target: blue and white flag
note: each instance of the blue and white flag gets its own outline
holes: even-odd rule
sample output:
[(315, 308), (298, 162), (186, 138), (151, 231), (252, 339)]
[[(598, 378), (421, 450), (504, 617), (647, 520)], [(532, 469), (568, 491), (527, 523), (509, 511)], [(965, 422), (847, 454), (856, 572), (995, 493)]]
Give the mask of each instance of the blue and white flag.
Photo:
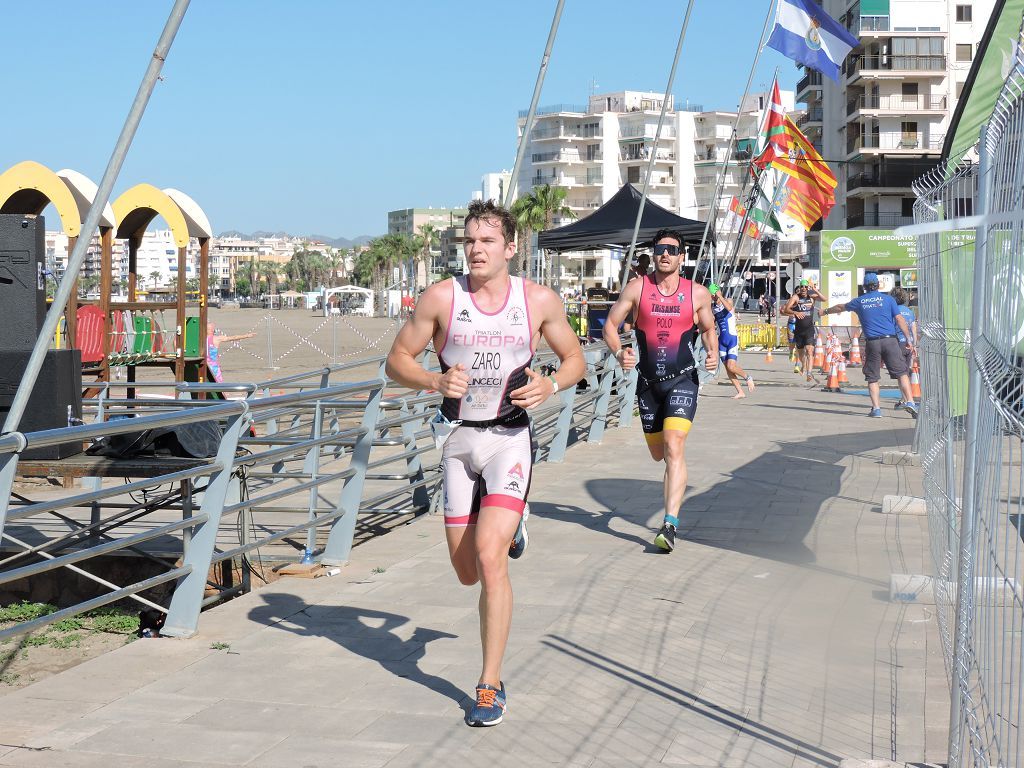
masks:
[(778, 0), (775, 26), (766, 44), (799, 63), (816, 70), (838, 82), (841, 65), (851, 50), (859, 44), (856, 38), (812, 0)]

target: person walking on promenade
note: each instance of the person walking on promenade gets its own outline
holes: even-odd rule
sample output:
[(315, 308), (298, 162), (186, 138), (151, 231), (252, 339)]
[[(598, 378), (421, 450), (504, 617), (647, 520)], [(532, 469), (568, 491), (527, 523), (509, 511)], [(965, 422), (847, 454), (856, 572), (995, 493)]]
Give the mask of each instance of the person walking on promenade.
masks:
[(748, 291), (744, 289), (740, 297), (742, 302), (744, 311), (749, 311), (749, 303), (750, 295)]
[[(664, 498), (665, 510), (663, 523), (654, 543), (664, 551), (672, 551), (687, 479), (685, 442), (696, 412), (698, 395), (697, 365), (693, 349), (699, 332), (707, 353), (705, 368), (710, 371), (718, 370), (718, 342), (710, 295), (706, 288), (680, 276), (683, 238), (677, 232), (662, 229), (654, 238), (654, 272), (643, 279), (630, 281), (610, 311), (603, 335), (609, 350), (625, 370), (639, 367), (637, 398), (643, 430), (652, 460), (665, 463)], [(639, 354), (639, 360), (631, 348), (623, 348), (616, 329), (628, 316), (633, 318)]]
[(815, 301), (825, 301), (825, 297), (806, 280), (801, 280), (796, 292), (792, 295), (782, 309), (782, 314), (789, 316), (794, 324), (794, 345), (799, 356), (799, 364), (807, 383), (814, 383), (813, 368), (812, 364), (816, 337), (816, 330), (814, 321)]
[(863, 371), (868, 387), (871, 404), (870, 417), (881, 418), (880, 397), (880, 366), (883, 359), (891, 378), (897, 380), (902, 397), (903, 409), (917, 419), (918, 409), (911, 393), (908, 368), (903, 350), (897, 338), (897, 328), (907, 341), (905, 346), (913, 350), (911, 331), (892, 296), (879, 291), (879, 280), (875, 273), (867, 272), (864, 277), (865, 294), (848, 302), (829, 307), (821, 313), (826, 315), (849, 311), (857, 313), (866, 341)]
[[(528, 542), (524, 512), (532, 471), (530, 419), (525, 409), (534, 409), (560, 390), (574, 386), (584, 375), (586, 366), (579, 343), (567, 320), (562, 301), (552, 290), (509, 273), (509, 263), (515, 255), (515, 218), (490, 200), (470, 203), (463, 243), (468, 274), (433, 284), (422, 293), (413, 314), (398, 333), (387, 359), (386, 372), (395, 382), (415, 390), (436, 390), (444, 397), (435, 425), (446, 436), (442, 456), (445, 532), (452, 565), (462, 585), (481, 584), (479, 604), (483, 663), (476, 691), (476, 702), (466, 719), (470, 726), (493, 726), (502, 721), (507, 701), (500, 670), (509, 634), (513, 600), (507, 560), (521, 556)], [(541, 337), (561, 360), (555, 374), (543, 377), (529, 366)], [(427, 370), (417, 359), (431, 340), (441, 363), (441, 372)]]
[[(912, 369), (916, 352), (919, 342), (918, 327), (915, 314), (907, 305), (908, 298), (907, 293), (904, 289), (897, 287), (892, 290), (890, 294), (896, 302), (900, 314), (905, 320), (911, 331), (910, 341), (912, 342), (912, 348), (907, 345), (907, 338), (899, 328), (897, 328), (897, 339), (903, 347), (904, 355), (908, 370)], [(895, 408), (902, 408), (904, 402), (898, 401)]]
[(750, 392), (754, 393), (755, 387), (753, 378), (744, 371), (738, 362), (739, 342), (733, 303), (722, 294), (718, 285), (712, 282), (708, 287), (712, 300), (712, 310), (717, 328), (719, 357), (723, 362), (729, 379), (736, 390), (733, 400), (747, 397), (740, 382), (744, 381)]

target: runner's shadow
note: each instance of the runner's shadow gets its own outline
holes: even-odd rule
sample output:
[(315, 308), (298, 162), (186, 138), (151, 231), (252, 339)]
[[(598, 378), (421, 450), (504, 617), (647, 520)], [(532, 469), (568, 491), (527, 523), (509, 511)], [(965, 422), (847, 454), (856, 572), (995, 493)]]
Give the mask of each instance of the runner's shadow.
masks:
[[(647, 529), (647, 518), (649, 514), (641, 514), (630, 512), (623, 512), (618, 509), (595, 510), (586, 510), (576, 506), (530, 501), (531, 512), (545, 519), (552, 519), (579, 525), (594, 531), (608, 534), (619, 539), (643, 546), (646, 552), (658, 553), (662, 552), (650, 541), (637, 534), (619, 530), (612, 527), (613, 520), (621, 519)], [(661, 493), (661, 485), (646, 481), (615, 480), (587, 481), (587, 487), (596, 482), (604, 482), (613, 483), (617, 490), (634, 486), (657, 485), (657, 494)], [(591, 495), (598, 499), (602, 498), (591, 491)], [(635, 488), (638, 494), (642, 492), (640, 488)], [(654, 539), (652, 531), (649, 538)], [(643, 489), (644, 493), (650, 489)]]
[(416, 627), (408, 639), (401, 638), (393, 631), (409, 622), (408, 618), (397, 614), (357, 607), (308, 604), (297, 596), (288, 594), (266, 594), (261, 596), (266, 603), (249, 611), (249, 619), (267, 625), (274, 625), (301, 636), (319, 636), (332, 640), (351, 652), (376, 662), (393, 675), (413, 681), (456, 702), (465, 710), (468, 698), (464, 692), (449, 681), (421, 670), (418, 663), (425, 655), (427, 644), (437, 639), (455, 639), (457, 635), (429, 628)]

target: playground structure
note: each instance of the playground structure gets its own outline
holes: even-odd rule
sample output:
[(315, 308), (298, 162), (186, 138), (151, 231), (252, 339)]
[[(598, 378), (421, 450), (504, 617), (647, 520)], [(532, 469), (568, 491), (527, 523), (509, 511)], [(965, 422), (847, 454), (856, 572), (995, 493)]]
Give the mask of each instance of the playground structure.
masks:
[[(101, 266), (98, 298), (80, 298), (75, 274), (72, 295), (64, 309), (66, 344), (82, 350), (83, 387), (110, 381), (110, 367), (125, 366), (128, 381), (135, 381), (136, 367), (154, 365), (171, 367), (176, 381), (204, 382), (207, 378), (205, 347), (209, 251), (212, 230), (204, 211), (186, 194), (174, 189), (161, 190), (145, 183), (133, 186), (105, 207), (99, 226)], [(97, 186), (85, 176), (67, 168), (56, 173), (36, 162), (24, 160), (0, 174), (0, 213), (38, 217), (52, 203), (68, 241), (69, 255), (81, 233), (83, 221), (97, 193)], [(139, 301), (137, 256), (145, 231), (157, 216), (162, 216), (171, 231), (177, 250), (177, 276), (174, 301)], [(113, 272), (113, 239), (128, 240), (128, 277), (127, 300), (115, 301), (112, 296)], [(186, 255), (190, 238), (197, 238), (200, 247), (198, 313), (189, 316), (186, 283)], [(173, 322), (166, 322), (165, 313), (173, 313)]]

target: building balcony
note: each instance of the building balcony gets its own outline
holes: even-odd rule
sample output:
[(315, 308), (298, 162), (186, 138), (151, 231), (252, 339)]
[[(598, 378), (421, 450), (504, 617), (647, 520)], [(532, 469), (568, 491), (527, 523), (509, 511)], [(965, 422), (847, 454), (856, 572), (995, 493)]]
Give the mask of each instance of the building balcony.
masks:
[(798, 102), (806, 102), (817, 101), (821, 99), (822, 89), (822, 76), (819, 72), (813, 71), (808, 71), (806, 75), (797, 83), (795, 100)]
[(944, 135), (925, 135), (921, 132), (913, 133), (868, 134), (850, 137), (847, 142), (847, 154), (867, 153), (872, 154), (881, 152), (897, 154), (902, 153), (914, 154), (940, 152), (944, 142)]
[(883, 32), (889, 32), (891, 28), (890, 16), (861, 16), (853, 26), (852, 32), (857, 35), (871, 35)]
[(904, 192), (910, 189), (912, 183), (916, 177), (910, 173), (888, 172), (884, 171), (877, 173), (866, 173), (850, 176), (847, 180), (847, 195), (870, 196), (885, 194), (895, 194)]
[[(649, 126), (638, 128), (624, 128), (619, 130), (619, 140), (635, 140), (654, 141), (654, 127)], [(663, 126), (659, 140), (674, 139), (676, 135), (674, 127), (668, 126)]]
[[(568, 114), (588, 114), (588, 105), (563, 103), (538, 107), (535, 113), (535, 117), (567, 113)], [(524, 110), (519, 110), (518, 115), (519, 119), (525, 119), (529, 113), (529, 109)]]
[(913, 74), (919, 76), (946, 77), (946, 55), (886, 55), (870, 55), (854, 56), (847, 59), (844, 68), (848, 83), (860, 78), (891, 78), (893, 73)]
[(887, 96), (860, 95), (847, 101), (847, 115), (852, 117), (862, 112), (876, 114), (892, 113), (896, 115), (918, 113), (944, 113), (947, 107), (947, 100), (945, 96), (892, 94)]
[(566, 204), (571, 210), (576, 211), (590, 212), (601, 207), (602, 203), (600, 199), (593, 198), (595, 199), (577, 200), (568, 199)]
[(796, 122), (797, 126), (803, 130), (806, 127), (812, 125), (820, 125), (823, 121), (823, 109), (820, 107), (813, 107), (800, 116)]
[[(620, 152), (619, 159), (622, 163), (647, 162), (650, 158), (650, 149), (646, 147), (631, 147), (627, 149), (625, 148)], [(663, 162), (668, 163), (675, 162), (676, 158), (676, 153), (664, 150), (660, 150), (656, 153), (655, 162)]]
[(577, 152), (553, 151), (555, 152), (535, 153), (531, 154), (531, 162), (536, 165), (551, 163), (578, 163), (585, 162), (585, 159)]
[(905, 216), (894, 213), (867, 212), (859, 214), (851, 214), (847, 216), (847, 228), (872, 227), (889, 229), (914, 223), (913, 216)]

